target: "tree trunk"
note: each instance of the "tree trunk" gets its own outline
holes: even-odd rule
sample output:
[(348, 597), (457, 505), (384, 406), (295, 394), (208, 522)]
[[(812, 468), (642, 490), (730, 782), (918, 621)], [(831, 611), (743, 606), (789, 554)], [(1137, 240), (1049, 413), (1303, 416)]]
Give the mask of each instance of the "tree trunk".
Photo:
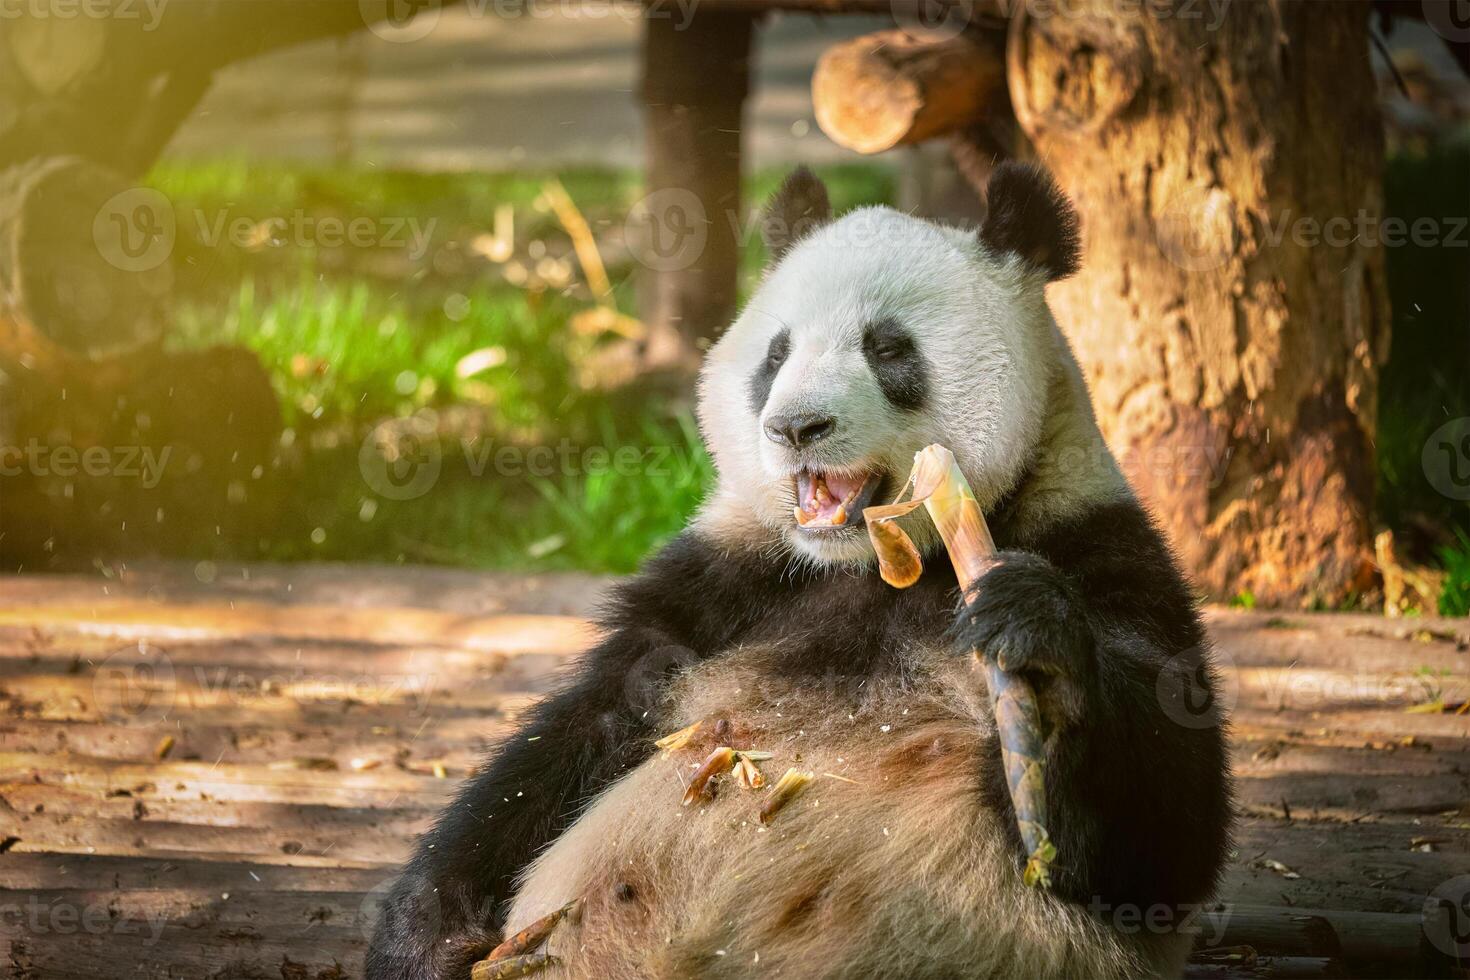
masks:
[(1082, 273), (1051, 288), (1052, 306), (1090, 382), (1103, 432), (1199, 584), (1216, 599), (1248, 593), (1264, 604), (1341, 604), (1370, 583), (1377, 371), (1388, 350), (1389, 318), (1378, 220), (1382, 206), (1382, 131), (1369, 61), (1368, 5), (1350, 2), (1243, 3), (1159, 9), (1101, 1), (1074, 16), (1014, 19), (1008, 49), (1008, 77), (1017, 116), (1040, 156), (1079, 205), (1086, 249)]
[(731, 321), (736, 308), (740, 229), (744, 221), (741, 205), (741, 138), (744, 101), (748, 92), (753, 15), (739, 12), (703, 12), (685, 25), (655, 11), (645, 21), (641, 95), (646, 109), (648, 194), (633, 210), (628, 223), (634, 256), (649, 270), (640, 288), (641, 314), (650, 331), (644, 355), (646, 368), (693, 373), (703, 351)]

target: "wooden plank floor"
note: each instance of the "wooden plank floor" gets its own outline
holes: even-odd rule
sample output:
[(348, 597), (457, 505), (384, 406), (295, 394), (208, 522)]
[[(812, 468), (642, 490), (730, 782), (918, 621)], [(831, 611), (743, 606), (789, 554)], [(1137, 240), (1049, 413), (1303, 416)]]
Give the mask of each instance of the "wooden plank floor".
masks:
[[(514, 577), (433, 569), (149, 566), (118, 576), (0, 578), (0, 959), (12, 977), (235, 977), (332, 978), (357, 976), (376, 907), (395, 866), (461, 777), (590, 636), (583, 617), (606, 582), (590, 576)], [(1391, 621), (1370, 617), (1210, 612), (1234, 707), (1233, 754), (1243, 815), (1222, 898), (1246, 904), (1417, 913), (1427, 893), (1470, 870), (1470, 715), (1452, 710), (1470, 695), (1470, 626), (1463, 621)], [(1452, 707), (1445, 713), (1408, 710), (1438, 695)]]

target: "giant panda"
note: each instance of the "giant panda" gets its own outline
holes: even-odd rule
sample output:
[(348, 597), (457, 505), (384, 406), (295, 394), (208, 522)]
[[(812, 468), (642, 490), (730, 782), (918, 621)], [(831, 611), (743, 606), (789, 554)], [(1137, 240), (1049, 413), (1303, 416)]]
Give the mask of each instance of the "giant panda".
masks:
[[(370, 978), (461, 979), (497, 939), (575, 901), (545, 945), (544, 977), (635, 978), (843, 978), (1134, 977), (1178, 974), (1189, 948), (1188, 912), (1211, 895), (1227, 849), (1230, 794), (1220, 719), (1200, 725), (1172, 710), (1161, 672), (1182, 656), (1206, 699), (1211, 678), (1204, 634), (1187, 582), (1099, 436), (1082, 376), (1044, 300), (1046, 283), (1075, 271), (1079, 248), (1075, 212), (1042, 168), (1004, 162), (988, 183), (988, 216), (978, 231), (943, 227), (879, 207), (832, 217), (825, 187), (806, 169), (794, 171), (769, 204), (762, 224), (773, 261), (741, 315), (709, 352), (699, 385), (699, 422), (718, 471), (716, 485), (685, 531), (614, 594), (599, 642), (468, 782), (423, 839), (387, 900), (367, 957)], [(967, 604), (937, 540), (918, 519), (908, 528), (930, 559), (917, 585), (901, 592), (879, 580), (861, 509), (898, 491), (919, 448), (938, 441), (952, 450), (990, 522), (1000, 553)], [(1036, 685), (1046, 731), (1045, 774), (1056, 857), (1050, 890), (1028, 887), (977, 650)], [(717, 746), (767, 753), (765, 790), (750, 791), (726, 776), (688, 807), (681, 802), (696, 766)], [(756, 808), (789, 766), (815, 773), (815, 780), (766, 826)], [(698, 723), (682, 744), (661, 752), (654, 741)]]

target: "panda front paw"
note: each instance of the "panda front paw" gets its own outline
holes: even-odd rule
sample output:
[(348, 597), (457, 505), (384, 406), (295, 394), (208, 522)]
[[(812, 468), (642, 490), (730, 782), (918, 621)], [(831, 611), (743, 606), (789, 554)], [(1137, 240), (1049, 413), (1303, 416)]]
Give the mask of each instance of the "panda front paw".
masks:
[(1044, 702), (1052, 702), (1052, 714), (1061, 714), (1061, 720), (1075, 720), (1083, 708), (1086, 696), (1094, 683), (1096, 668), (1093, 638), (1079, 593), (1054, 565), (1038, 555), (1016, 551), (999, 552), (991, 569), (976, 583), (958, 613), (950, 634), (960, 652), (973, 652), (995, 662), (1003, 671), (1027, 676), (1035, 683)]
[(432, 878), (407, 871), (396, 880), (382, 905), (363, 969), (367, 980), (464, 980), (469, 977), (474, 963), (488, 954), (501, 938), (488, 916), (473, 914), (484, 902), (472, 908), (452, 877)]

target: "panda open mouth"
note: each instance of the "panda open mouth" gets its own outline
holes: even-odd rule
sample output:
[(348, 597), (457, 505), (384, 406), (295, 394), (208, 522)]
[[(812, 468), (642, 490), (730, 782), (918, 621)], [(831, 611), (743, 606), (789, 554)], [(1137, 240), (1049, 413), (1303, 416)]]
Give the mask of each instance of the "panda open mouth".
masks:
[(797, 503), (794, 509), (795, 521), (804, 532), (825, 532), (860, 527), (863, 523), (862, 511), (876, 496), (885, 476), (880, 472), (861, 472), (843, 473), (827, 471), (801, 470), (793, 479)]

